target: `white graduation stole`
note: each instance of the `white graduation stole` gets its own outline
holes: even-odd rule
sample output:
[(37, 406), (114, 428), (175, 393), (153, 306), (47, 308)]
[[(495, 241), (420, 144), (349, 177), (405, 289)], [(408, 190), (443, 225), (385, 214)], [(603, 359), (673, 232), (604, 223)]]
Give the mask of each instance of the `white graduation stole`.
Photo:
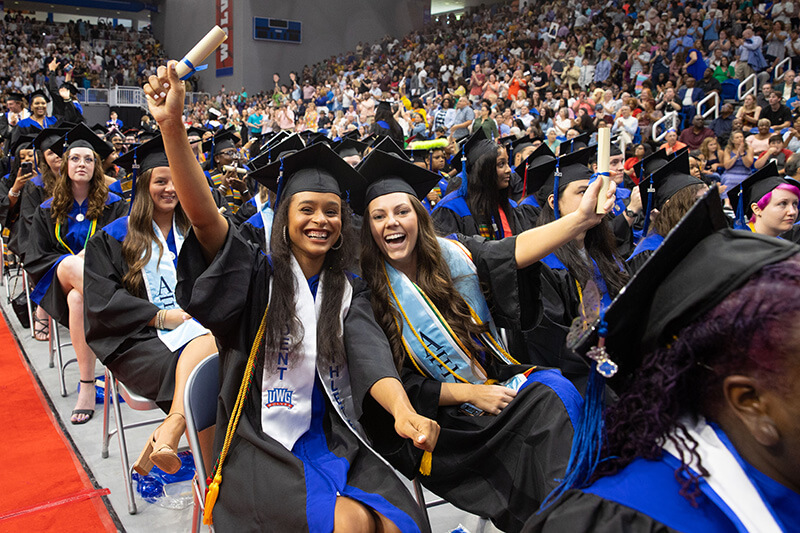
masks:
[[(153, 227), (156, 237), (161, 244), (163, 252), (159, 258), (160, 251), (156, 241), (152, 241), (150, 258), (142, 271), (144, 282), (149, 300), (161, 310), (179, 309), (175, 296), (175, 289), (177, 282), (177, 275), (174, 263), (174, 257), (167, 244), (166, 240), (157, 224), (153, 222)], [(195, 320), (191, 318), (173, 330), (157, 329), (158, 337), (166, 346), (169, 350), (174, 352), (195, 338), (210, 332)], [(174, 214), (172, 231), (175, 239), (176, 249), (179, 254), (180, 252), (184, 239), (175, 223)]]
[[(719, 438), (713, 428), (702, 418), (695, 424), (691, 419), (685, 418), (680, 421), (698, 444), (696, 451), (699, 456), (703, 466), (710, 474), (702, 478), (708, 485), (725, 503), (744, 526), (749, 533), (778, 533), (782, 531), (769, 508), (762, 499), (758, 491), (734, 456)], [(680, 461), (682, 456), (671, 440), (666, 439), (663, 449)], [(690, 466), (695, 472), (699, 472), (696, 459), (692, 454)], [(680, 434), (676, 428), (675, 435)], [(704, 486), (701, 481), (701, 491)]]
[(269, 253), (270, 248), (270, 244), (271, 232), (274, 216), (274, 212), (269, 206), (268, 202), (264, 202), (259, 211), (262, 219), (263, 227), (265, 235), (265, 248), (264, 252)]
[[(297, 260), (291, 255), (291, 265), (296, 287), (295, 313), (303, 325), (304, 335), (291, 354), (288, 349), (291, 343), (288, 335), (282, 340), (278, 352), (266, 356), (262, 377), (261, 412), (262, 431), (282, 444), (287, 450), (291, 450), (295, 442), (310, 428), (312, 409), (312, 400), (317, 360), (317, 327), (323, 296), (325, 272), (321, 274), (315, 300)], [(330, 397), (330, 386), (336, 383), (335, 379), (345, 377), (346, 367), (336, 373), (330, 371), (326, 377), (321, 371), (321, 378)], [(352, 287), (346, 282), (340, 313), (340, 328), (352, 298)], [(338, 411), (343, 414), (337, 395), (332, 400)], [(273, 277), (270, 281), (270, 299), (273, 292)], [(349, 384), (349, 376), (339, 383)]]

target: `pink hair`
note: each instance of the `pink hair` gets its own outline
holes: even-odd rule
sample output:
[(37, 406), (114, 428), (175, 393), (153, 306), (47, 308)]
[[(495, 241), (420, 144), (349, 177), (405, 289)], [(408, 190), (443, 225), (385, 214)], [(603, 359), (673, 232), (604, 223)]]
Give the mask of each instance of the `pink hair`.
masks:
[[(774, 190), (784, 190), (789, 192), (797, 196), (800, 200), (800, 190), (795, 186), (788, 183), (783, 184), (779, 185), (774, 189), (762, 197), (757, 203), (758, 208), (762, 210), (768, 205), (771, 200), (772, 195)], [(750, 219), (749, 222), (753, 223), (755, 220), (755, 214), (753, 214)]]

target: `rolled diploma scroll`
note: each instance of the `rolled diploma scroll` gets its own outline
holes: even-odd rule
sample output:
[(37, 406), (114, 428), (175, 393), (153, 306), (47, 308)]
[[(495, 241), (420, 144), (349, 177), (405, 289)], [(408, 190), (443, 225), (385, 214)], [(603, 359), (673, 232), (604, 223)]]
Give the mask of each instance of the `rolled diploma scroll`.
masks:
[(223, 168), (224, 171), (229, 172), (235, 170), (236, 170), (237, 174), (243, 175), (249, 173), (246, 169), (238, 167), (235, 167), (231, 165), (224, 165)]
[(606, 201), (606, 197), (610, 184), (609, 168), (610, 162), (610, 129), (606, 127), (598, 129), (598, 146), (597, 173), (601, 175), (599, 177), (602, 181), (602, 185), (598, 194), (596, 210), (596, 214), (604, 214), (603, 206)]
[[(176, 71), (179, 77), (182, 78), (187, 75), (198, 66), (227, 39), (227, 34), (218, 26), (214, 26), (184, 57), (176, 66)], [(194, 67), (189, 67), (184, 61), (184, 59), (191, 63)]]

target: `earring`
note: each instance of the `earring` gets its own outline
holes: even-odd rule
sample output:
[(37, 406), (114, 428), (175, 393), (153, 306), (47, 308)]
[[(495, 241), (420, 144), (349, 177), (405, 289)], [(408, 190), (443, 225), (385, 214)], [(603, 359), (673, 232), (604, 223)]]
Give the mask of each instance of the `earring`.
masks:
[(337, 241), (338, 246), (335, 245), (330, 248), (333, 250), (338, 250), (342, 247), (343, 243), (343, 238), (341, 234), (340, 234), (339, 238)]
[(288, 226), (284, 226), (283, 239), (285, 244), (288, 246), (289, 237), (288, 232)]

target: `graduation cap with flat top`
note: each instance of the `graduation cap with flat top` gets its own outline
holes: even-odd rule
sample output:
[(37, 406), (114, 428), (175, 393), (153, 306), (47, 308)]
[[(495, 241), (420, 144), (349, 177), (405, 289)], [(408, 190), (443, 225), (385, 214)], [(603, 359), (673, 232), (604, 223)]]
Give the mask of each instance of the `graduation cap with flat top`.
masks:
[(89, 148), (95, 151), (101, 159), (107, 158), (114, 150), (114, 146), (100, 138), (89, 128), (82, 123), (77, 125), (64, 134), (55, 144), (51, 145), (50, 149), (61, 157), (68, 150), (79, 147)]
[(544, 206), (550, 194), (554, 195), (554, 215), (559, 218), (558, 206), (559, 192), (570, 183), (583, 180), (591, 180), (593, 175), (588, 166), (596, 153), (596, 145), (566, 154), (554, 159), (540, 156), (541, 164), (528, 168), (528, 190), (536, 191), (535, 196), (540, 206)]
[(566, 140), (559, 145), (559, 149), (562, 154), (574, 152), (586, 148), (591, 140), (591, 134), (587, 132), (578, 135), (572, 139)]
[(149, 170), (158, 167), (168, 167), (169, 163), (164, 148), (163, 139), (161, 135), (157, 135), (152, 139), (133, 148), (115, 160), (115, 164), (128, 170), (133, 170), (134, 163), (138, 164), (138, 172), (140, 175)]
[[(542, 187), (548, 176), (544, 167), (546, 163), (554, 162), (557, 156), (545, 143), (541, 143), (520, 166), (523, 168), (524, 196), (530, 196), (534, 194)], [(539, 167), (541, 168), (535, 172), (531, 169)]]
[[(660, 210), (671, 197), (683, 188), (695, 185), (704, 185), (703, 181), (698, 178), (691, 176), (689, 166), (689, 157), (687, 152), (667, 162), (651, 174), (649, 178), (640, 181), (639, 188), (642, 198), (650, 209), (654, 208)], [(652, 186), (652, 198), (648, 198)]]
[(479, 141), (487, 139), (487, 138), (482, 128), (481, 128), (471, 135), (460, 145), (458, 150), (451, 160), (451, 164), (455, 167), (460, 168), (462, 163), (462, 159), (469, 156), (470, 151)]
[(400, 156), (407, 161), (409, 160), (408, 156), (403, 149), (394, 140), (387, 136), (385, 136), (378, 142), (371, 147), (376, 150), (380, 150), (387, 153), (394, 153)]
[(364, 143), (360, 142), (352, 138), (346, 137), (332, 148), (342, 158), (346, 157), (361, 156), (369, 146)]
[(787, 184), (798, 186), (797, 182), (790, 178), (785, 178), (779, 175), (777, 165), (775, 161), (771, 161), (766, 165), (755, 172), (741, 183), (727, 192), (727, 196), (736, 212), (737, 219), (742, 220), (749, 217), (753, 214), (752, 204), (757, 203), (760, 199), (780, 185)]
[(366, 183), (363, 177), (325, 144), (319, 143), (275, 160), (270, 164), (251, 172), (250, 175), (276, 194), (274, 210), (277, 210), (280, 201), (299, 192), (310, 192), (333, 193), (347, 199), (355, 213), (363, 212), (363, 202)]
[(33, 143), (37, 136), (38, 135), (32, 134), (21, 134), (15, 139), (14, 143), (10, 144), (9, 149), (9, 154), (16, 155), (17, 150), (26, 149), (33, 149)]
[(634, 174), (639, 178), (640, 182), (646, 179), (654, 172), (666, 164), (670, 160), (670, 156), (667, 155), (665, 147), (658, 150), (645, 157), (633, 166)]
[(257, 169), (265, 166), (288, 152), (295, 152), (301, 150), (306, 146), (299, 134), (293, 134), (287, 137), (283, 137), (283, 140), (277, 144), (271, 145), (260, 152), (256, 157), (251, 159), (247, 166), (253, 169)]
[(43, 152), (47, 151), (55, 144), (61, 140), (65, 134), (70, 130), (66, 128), (45, 128), (37, 135), (33, 141), (34, 148)]
[(202, 150), (209, 153), (212, 158), (220, 152), (229, 149), (235, 149), (236, 143), (238, 143), (240, 139), (233, 131), (225, 130), (204, 142), (202, 145)]
[(439, 178), (437, 174), (405, 160), (396, 155), (383, 152), (379, 150), (373, 150), (357, 167), (358, 172), (365, 178), (368, 184), (363, 202), (365, 209), (371, 201), (380, 196), (397, 192), (402, 192), (410, 194), (421, 200), (426, 196), (435, 185)]
[(47, 92), (42, 89), (38, 89), (27, 95), (28, 101), (31, 105), (35, 97), (41, 97), (45, 99), (49, 103), (51, 100)]
[[(712, 188), (692, 208), (667, 236), (662, 244), (621, 291), (605, 312), (605, 348), (609, 358), (618, 366), (618, 374), (609, 384), (619, 392), (625, 389), (629, 379), (643, 363), (644, 356), (672, 341), (680, 330), (708, 312), (764, 266), (778, 262), (800, 252), (800, 247), (788, 241), (748, 232), (729, 229), (717, 188)], [(598, 343), (598, 321), (569, 347), (584, 356)]]
[(6, 101), (11, 101), (24, 102), (26, 98), (24, 94), (17, 92), (8, 92), (5, 98)]

